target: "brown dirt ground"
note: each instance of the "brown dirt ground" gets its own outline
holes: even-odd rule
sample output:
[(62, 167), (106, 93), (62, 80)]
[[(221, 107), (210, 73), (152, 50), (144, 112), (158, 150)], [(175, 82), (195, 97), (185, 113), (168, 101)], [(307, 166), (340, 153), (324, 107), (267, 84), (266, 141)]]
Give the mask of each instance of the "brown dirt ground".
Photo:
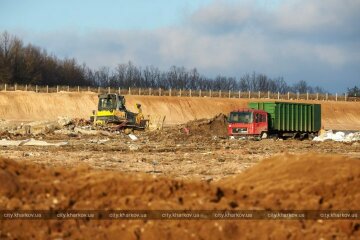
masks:
[[(345, 143), (329, 141), (323, 142), (314, 142), (307, 140), (302, 141), (296, 140), (282, 140), (268, 139), (260, 141), (230, 139), (224, 136), (226, 130), (225, 115), (219, 115), (212, 119), (192, 121), (186, 124), (166, 128), (162, 131), (148, 132), (136, 132), (137, 141), (132, 141), (128, 136), (123, 134), (108, 136), (89, 136), (80, 134), (75, 137), (61, 134), (48, 134), (35, 137), (49, 142), (68, 141), (68, 145), (59, 147), (49, 146), (9, 146), (0, 148), (0, 156), (23, 162), (34, 162), (52, 166), (58, 166), (75, 167), (80, 164), (87, 164), (94, 168), (105, 169), (123, 172), (141, 172), (167, 176), (179, 179), (193, 179), (214, 180), (240, 173), (258, 163), (263, 159), (273, 155), (286, 152), (299, 154), (310, 151), (318, 153), (338, 153), (355, 158), (360, 158), (360, 146), (359, 142)], [(26, 139), (30, 136), (11, 136), (12, 139)], [(102, 140), (107, 142), (99, 144)]]
[[(70, 169), (59, 167), (55, 168), (26, 163), (21, 163), (0, 158), (0, 195), (0, 209), (7, 209), (162, 209), (305, 209), (309, 210), (360, 209), (360, 160), (337, 155), (304, 154), (300, 155), (284, 154), (268, 158), (244, 173), (213, 182), (204, 182), (193, 180), (174, 180), (170, 178), (144, 174), (127, 174), (110, 171), (93, 170), (83, 166)], [(104, 220), (94, 221), (78, 220), (56, 221), (35, 220), (27, 221), (6, 220), (0, 222), (0, 239), (171, 239), (232, 239), (236, 238), (253, 239), (360, 239), (360, 221), (344, 220), (327, 221), (317, 220), (296, 220), (278, 221), (272, 220), (244, 221), (166, 221), (152, 220), (144, 221), (136, 220), (128, 221), (116, 220), (112, 221)], [(223, 193), (219, 200), (219, 190)]]
[[(0, 147), (0, 209), (215, 209), (360, 209), (360, 165), (360, 142), (346, 143), (328, 141), (319, 142), (291, 140), (281, 141), (270, 139), (260, 141), (232, 140), (226, 138), (225, 116), (229, 111), (246, 106), (248, 99), (223, 99), (141, 96), (127, 96), (127, 103), (131, 111), (136, 102), (141, 103), (145, 114), (166, 115), (168, 124), (180, 124), (155, 132), (134, 132), (139, 140), (133, 141), (126, 135), (98, 136), (54, 134), (50, 132), (35, 137), (49, 142), (68, 141), (68, 145), (59, 147), (41, 146)], [(360, 239), (360, 222), (351, 220), (261, 221), (203, 221), (117, 220), (113, 221), (59, 220), (7, 220), (0, 222), (0, 239), (206, 239)], [(0, 92), (0, 119), (22, 121), (55, 119), (59, 116), (81, 117), (86, 118), (96, 106), (96, 93), (68, 93), (50, 94), (15, 92)], [(359, 103), (331, 102), (321, 102), (324, 128), (360, 130), (360, 118)], [(14, 140), (28, 138), (30, 136), (7, 136)], [(98, 141), (107, 139), (102, 145)]]

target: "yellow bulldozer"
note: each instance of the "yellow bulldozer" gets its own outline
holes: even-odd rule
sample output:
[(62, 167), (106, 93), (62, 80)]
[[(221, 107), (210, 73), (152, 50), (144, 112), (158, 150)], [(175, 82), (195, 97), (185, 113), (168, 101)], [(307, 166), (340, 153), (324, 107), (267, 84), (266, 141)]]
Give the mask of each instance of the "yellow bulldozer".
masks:
[(96, 112), (94, 109), (92, 117), (90, 115), (90, 121), (96, 126), (110, 130), (123, 130), (126, 132), (130, 132), (133, 130), (157, 130), (162, 129), (165, 120), (165, 116), (160, 116), (154, 115), (145, 117), (142, 112), (141, 104), (136, 104), (137, 113), (132, 112), (127, 110), (125, 106), (125, 97), (121, 95), (113, 93), (106, 94), (102, 94), (98, 95), (98, 108)]
[(121, 95), (110, 93), (108, 94), (102, 94), (98, 95), (98, 107), (97, 111), (93, 110), (93, 114), (90, 118), (90, 121), (94, 123), (94, 125), (99, 126), (103, 126), (107, 128), (111, 128), (113, 130), (143, 130), (149, 128), (149, 119), (145, 119), (144, 115), (142, 113), (141, 104), (136, 104), (136, 107), (139, 113), (135, 113), (127, 110), (125, 106), (125, 97)]

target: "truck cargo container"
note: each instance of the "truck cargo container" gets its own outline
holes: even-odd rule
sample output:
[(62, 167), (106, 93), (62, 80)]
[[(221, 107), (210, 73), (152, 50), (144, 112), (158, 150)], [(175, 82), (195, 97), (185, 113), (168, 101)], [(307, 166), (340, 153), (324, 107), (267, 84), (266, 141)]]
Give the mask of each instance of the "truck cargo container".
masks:
[(316, 136), (321, 127), (321, 104), (292, 103), (288, 102), (249, 102), (248, 108), (236, 110), (231, 112), (228, 118), (229, 125), (228, 126), (228, 134), (231, 136), (249, 136), (266, 138), (270, 135), (275, 135), (281, 137), (299, 137), (303, 138), (307, 136), (311, 137)]

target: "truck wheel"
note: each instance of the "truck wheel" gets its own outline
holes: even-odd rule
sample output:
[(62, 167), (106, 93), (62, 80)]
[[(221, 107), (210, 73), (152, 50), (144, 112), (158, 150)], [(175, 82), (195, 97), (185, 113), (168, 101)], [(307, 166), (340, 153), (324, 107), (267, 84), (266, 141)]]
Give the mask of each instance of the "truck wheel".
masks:
[(261, 137), (261, 139), (265, 139), (269, 137), (268, 136), (267, 132), (262, 132)]
[(300, 135), (301, 137), (300, 133), (294, 133), (292, 139), (300, 139)]
[(300, 134), (300, 140), (303, 141), (303, 140), (308, 138), (308, 134), (307, 133), (304, 133)]
[(271, 137), (273, 139), (278, 140), (280, 137), (278, 133), (274, 133), (276, 134), (272, 134)]
[(308, 133), (308, 138), (309, 140), (313, 140), (315, 138), (315, 134), (314, 133), (310, 133), (309, 135)]

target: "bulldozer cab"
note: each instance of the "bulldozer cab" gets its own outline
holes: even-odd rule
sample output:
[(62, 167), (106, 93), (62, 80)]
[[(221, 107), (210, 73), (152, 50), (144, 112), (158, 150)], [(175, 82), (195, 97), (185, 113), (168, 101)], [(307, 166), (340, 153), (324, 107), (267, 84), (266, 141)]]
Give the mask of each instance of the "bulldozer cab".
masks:
[(125, 99), (124, 96), (122, 96), (115, 94), (102, 94), (98, 96), (99, 98), (98, 107), (98, 111), (105, 111), (103, 110), (111, 111), (113, 110), (126, 111), (125, 103)]

